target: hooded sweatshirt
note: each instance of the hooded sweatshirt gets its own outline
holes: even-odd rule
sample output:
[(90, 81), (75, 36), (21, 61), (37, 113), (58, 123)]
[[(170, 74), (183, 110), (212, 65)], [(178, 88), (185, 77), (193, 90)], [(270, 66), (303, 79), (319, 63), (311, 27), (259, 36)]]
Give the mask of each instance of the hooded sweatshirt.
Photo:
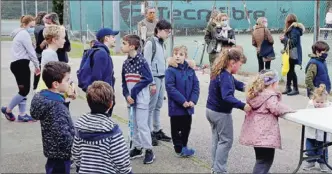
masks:
[(13, 38), (13, 41), (11, 49), (12, 61), (13, 62), (17, 61), (18, 60), (25, 59), (29, 60), (33, 62), (35, 68), (39, 68), (39, 62), (37, 58), (35, 50), (32, 43), (31, 37), (27, 30), (23, 28), (18, 28), (13, 31), (10, 36)]
[(75, 125), (76, 132), (73, 147), (73, 159), (79, 173), (103, 173), (108, 174), (127, 173), (131, 173), (132, 167), (131, 167), (128, 149), (121, 131), (118, 125), (114, 123), (108, 115), (104, 114), (89, 114), (84, 115), (79, 118)]
[(292, 111), (289, 107), (281, 103), (281, 94), (271, 90), (265, 89), (259, 95), (252, 99), (248, 99), (247, 102), (252, 108), (252, 111), (246, 114), (241, 133), (240, 138), (240, 144), (248, 146), (260, 147), (273, 148), (281, 148), (281, 141), (280, 130), (278, 122), (278, 117)]

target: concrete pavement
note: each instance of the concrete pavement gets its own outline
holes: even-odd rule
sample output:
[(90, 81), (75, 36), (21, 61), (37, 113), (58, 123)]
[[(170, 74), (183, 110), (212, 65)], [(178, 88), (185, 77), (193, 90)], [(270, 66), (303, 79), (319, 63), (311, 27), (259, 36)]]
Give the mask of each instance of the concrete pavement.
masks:
[[(205, 117), (205, 107), (207, 95), (209, 79), (209, 75), (197, 72), (200, 81), (201, 89), (200, 99), (196, 107), (196, 113), (193, 117), (192, 129), (189, 139), (189, 146), (195, 148), (197, 153), (194, 158), (183, 159), (175, 157), (171, 143), (162, 142), (160, 146), (153, 148), (157, 159), (152, 165), (143, 165), (142, 159), (137, 159), (132, 161), (133, 169), (134, 173), (209, 173), (211, 164), (210, 149), (211, 151), (211, 133), (210, 126)], [(1, 173), (43, 173), (46, 160), (42, 152), (42, 148), (40, 126), (39, 122), (33, 123), (10, 123), (2, 115), (0, 119), (1, 125)], [(276, 151), (275, 160), (270, 172), (273, 173), (288, 173), (295, 169), (299, 158), (300, 136), (301, 126), (284, 120), (280, 118), (280, 123), (282, 139), (283, 149)], [(238, 139), (243, 121), (244, 117), (244, 112), (235, 109), (233, 113), (234, 129), (234, 144), (229, 156), (228, 164), (230, 173), (251, 173), (255, 160), (255, 156), (252, 148), (243, 146), (238, 143)], [(9, 49), (10, 47), (10, 42), (1, 42), (1, 105), (7, 105), (12, 97), (17, 91), (15, 80), (9, 69), (10, 61)], [(127, 110), (125, 101), (122, 96), (121, 81), (121, 71), (122, 63), (125, 57), (113, 57), (115, 68), (116, 84), (115, 88), (116, 98), (116, 105), (113, 118), (120, 126), (126, 139), (128, 130), (127, 122)], [(71, 103), (70, 109), (74, 122), (81, 115), (89, 110), (84, 97), (80, 97)], [(284, 102), (295, 109), (305, 108), (307, 103), (307, 98), (301, 95), (291, 97), (284, 96)], [(170, 136), (170, 123), (167, 114), (167, 101), (165, 101), (162, 110), (161, 123), (165, 132)], [(72, 77), (76, 80), (76, 71), (79, 65), (80, 59), (71, 59), (72, 73)], [(244, 101), (244, 93), (237, 93), (236, 96)], [(238, 76), (239, 80), (249, 81), (247, 77), (243, 77)], [(32, 94), (29, 94), (29, 101), (31, 100)], [(17, 113), (16, 109), (13, 113)]]

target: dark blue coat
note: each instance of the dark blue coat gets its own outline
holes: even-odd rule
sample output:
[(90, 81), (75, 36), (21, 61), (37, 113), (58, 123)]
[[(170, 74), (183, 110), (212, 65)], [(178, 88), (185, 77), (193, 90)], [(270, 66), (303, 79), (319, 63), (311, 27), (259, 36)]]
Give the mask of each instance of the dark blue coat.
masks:
[(166, 89), (168, 97), (168, 104), (169, 116), (175, 116), (190, 115), (194, 114), (194, 108), (184, 108), (183, 103), (187, 101), (188, 102), (192, 101), (196, 106), (199, 96), (200, 90), (199, 86), (199, 82), (194, 70), (188, 66), (188, 64), (185, 60), (184, 64), (179, 64), (178, 67), (170, 67), (166, 70), (165, 75), (165, 79)]
[(290, 39), (289, 44), (289, 49), (295, 48), (295, 47), (297, 48), (297, 52), (298, 56), (296, 63), (297, 64), (301, 66), (302, 64), (302, 51), (301, 40), (301, 36), (302, 36), (305, 29), (303, 25), (304, 24), (294, 22), (287, 30), (285, 34), (285, 36), (283, 40), (280, 41), (284, 44), (284, 48), (286, 49), (287, 44), (289, 39)]
[(328, 72), (328, 70), (325, 59), (315, 58), (311, 58), (306, 67), (306, 72), (307, 74), (307, 70), (310, 64), (315, 64), (317, 67), (317, 73), (315, 77), (314, 78), (313, 83), (316, 88), (318, 88), (320, 84), (324, 84), (326, 85), (326, 89), (329, 94), (331, 89), (331, 84)]

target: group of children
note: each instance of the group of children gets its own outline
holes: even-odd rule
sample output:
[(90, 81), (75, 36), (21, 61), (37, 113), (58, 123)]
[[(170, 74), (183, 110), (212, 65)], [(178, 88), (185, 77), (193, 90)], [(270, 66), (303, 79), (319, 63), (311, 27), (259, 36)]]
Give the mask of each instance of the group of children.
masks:
[[(115, 103), (114, 94), (114, 79), (110, 79), (111, 83), (95, 81), (85, 89), (90, 112), (81, 116), (74, 125), (70, 115), (68, 98), (76, 99), (76, 92), (72, 85), (70, 77), (71, 67), (65, 63), (58, 61), (55, 51), (64, 45), (65, 29), (61, 26), (54, 25), (46, 27), (43, 34), (48, 46), (42, 53), (42, 78), (38, 87), (39, 92), (32, 99), (30, 112), (32, 117), (41, 122), (44, 154), (47, 158), (46, 173), (70, 173), (71, 158), (73, 160), (78, 173), (132, 173), (130, 159), (143, 156), (143, 148), (145, 151), (144, 164), (153, 163), (155, 156), (152, 150), (152, 139), (148, 121), (149, 111), (150, 91), (149, 87), (153, 80), (151, 69), (143, 54), (138, 51), (140, 47), (140, 38), (136, 35), (127, 35), (123, 37), (121, 50), (129, 56), (123, 63), (122, 72), (122, 92), (128, 104), (128, 108), (133, 106), (133, 113), (128, 113), (133, 115), (133, 147), (129, 152), (120, 128), (111, 118), (112, 110)], [(212, 173), (227, 173), (227, 163), (228, 155), (233, 143), (233, 132), (232, 109), (236, 108), (244, 110), (246, 114), (240, 137), (240, 144), (255, 147), (256, 161), (253, 173), (267, 173), (272, 165), (276, 148), (281, 148), (281, 137), (278, 122), (278, 117), (295, 111), (281, 103), (281, 96), (278, 90), (278, 73), (272, 70), (262, 70), (248, 86), (233, 77), (247, 59), (240, 48), (233, 47), (224, 50), (215, 61), (212, 68), (206, 108), (206, 116), (212, 128)], [(169, 65), (165, 73), (165, 86), (168, 98), (168, 115), (170, 116), (172, 140), (174, 147), (175, 154), (181, 157), (189, 157), (195, 155), (195, 150), (188, 147), (188, 140), (190, 132), (194, 108), (198, 101), (200, 93), (199, 81), (194, 70), (195, 65), (192, 60), (188, 60), (188, 50), (184, 45), (173, 48), (173, 55), (168, 61)], [(306, 69), (306, 83), (308, 87), (308, 95), (311, 99), (307, 108), (317, 108), (330, 106), (327, 98), (331, 86), (325, 61), (329, 47), (325, 42), (319, 41), (312, 46), (312, 55)], [(321, 132), (308, 127), (306, 144), (308, 149), (322, 144)], [(322, 159), (308, 161), (305, 169), (312, 169), (317, 161), (320, 165), (321, 171), (327, 171)], [(234, 96), (235, 90), (247, 92), (247, 99), (245, 103), (239, 100)], [(320, 154), (323, 152), (318, 150), (310, 152), (308, 156)]]

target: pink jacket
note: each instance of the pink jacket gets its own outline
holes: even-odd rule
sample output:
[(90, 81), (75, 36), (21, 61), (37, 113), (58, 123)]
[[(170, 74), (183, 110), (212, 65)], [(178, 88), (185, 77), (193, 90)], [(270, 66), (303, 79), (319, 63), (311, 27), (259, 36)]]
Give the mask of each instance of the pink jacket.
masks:
[(281, 139), (279, 126), (278, 121), (278, 117), (284, 115), (285, 113), (292, 112), (292, 109), (281, 103), (281, 94), (271, 90), (265, 90), (256, 97), (247, 101), (248, 104), (252, 107), (252, 111), (246, 114), (241, 133), (240, 138), (240, 144), (248, 146), (261, 147), (273, 148), (277, 148), (281, 149)]

